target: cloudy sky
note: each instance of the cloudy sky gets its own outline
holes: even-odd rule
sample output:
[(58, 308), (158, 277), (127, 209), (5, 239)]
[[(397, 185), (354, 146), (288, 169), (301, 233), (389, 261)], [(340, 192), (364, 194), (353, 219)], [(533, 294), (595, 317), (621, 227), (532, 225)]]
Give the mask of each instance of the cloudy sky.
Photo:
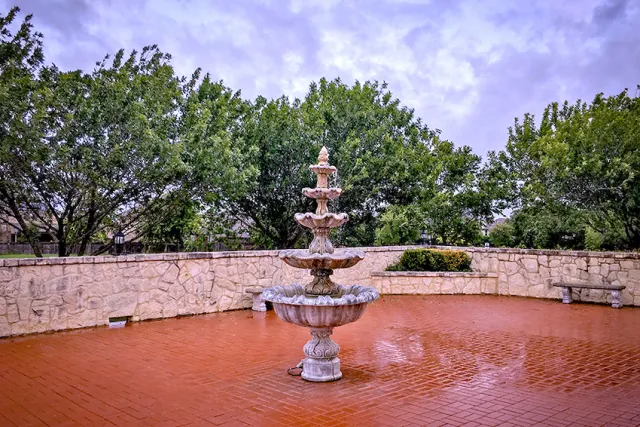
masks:
[(444, 137), (473, 147), (479, 155), (503, 147), (512, 119), (527, 112), (539, 113), (551, 101), (590, 99), (597, 93), (615, 94), (628, 87), (633, 95), (640, 78), (640, 0), (225, 0), (0, 0), (3, 15), (13, 4), (33, 15), (36, 28), (44, 33), (46, 58), (63, 68), (89, 69), (106, 54), (157, 43), (163, 51), (172, 53), (177, 72), (188, 76), (198, 66), (248, 97), (304, 96), (311, 80), (340, 77), (346, 82), (373, 80), (387, 81), (391, 91), (433, 128), (442, 129)]

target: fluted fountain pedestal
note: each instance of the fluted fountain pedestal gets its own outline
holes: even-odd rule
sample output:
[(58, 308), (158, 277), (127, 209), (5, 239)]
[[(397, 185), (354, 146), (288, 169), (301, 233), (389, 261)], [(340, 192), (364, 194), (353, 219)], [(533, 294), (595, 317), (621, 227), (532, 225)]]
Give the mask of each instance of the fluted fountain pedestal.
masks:
[(364, 252), (349, 249), (335, 251), (329, 237), (330, 231), (349, 220), (346, 213), (329, 213), (327, 204), (341, 195), (342, 190), (338, 188), (328, 188), (328, 176), (338, 169), (328, 164), (328, 151), (323, 147), (318, 157), (318, 163), (308, 168), (317, 175), (317, 187), (312, 189), (307, 188), (303, 189), (303, 195), (317, 200), (317, 208), (315, 213), (297, 213), (294, 218), (299, 224), (312, 230), (314, 238), (307, 250), (282, 250), (279, 255), (284, 262), (296, 268), (310, 269), (313, 279), (305, 285), (277, 286), (263, 290), (263, 298), (273, 304), (274, 310), (281, 319), (297, 325), (310, 328), (312, 339), (304, 345), (305, 359), (297, 366), (302, 368), (301, 377), (307, 381), (318, 382), (336, 381), (342, 377), (338, 355), (340, 346), (329, 338), (334, 328), (358, 320), (364, 312), (366, 305), (379, 297), (378, 293), (372, 288), (358, 285), (346, 286), (334, 283), (330, 277), (335, 269), (352, 267), (364, 258)]
[(333, 332), (333, 328), (327, 327), (325, 328), (311, 328), (312, 339), (306, 343), (303, 349), (306, 357), (303, 361), (303, 370), (301, 375), (304, 380), (315, 382), (325, 382), (334, 381), (342, 378), (342, 373), (340, 370), (340, 360), (337, 356), (341, 347), (329, 337)]

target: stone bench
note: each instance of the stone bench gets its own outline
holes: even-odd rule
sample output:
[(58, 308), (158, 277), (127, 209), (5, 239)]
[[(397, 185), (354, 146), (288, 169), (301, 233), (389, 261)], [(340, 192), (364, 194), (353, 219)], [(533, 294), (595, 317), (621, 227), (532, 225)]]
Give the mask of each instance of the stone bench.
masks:
[(585, 289), (594, 289), (611, 291), (612, 297), (612, 308), (618, 308), (622, 307), (621, 301), (620, 299), (622, 290), (626, 288), (626, 287), (622, 285), (600, 284), (594, 284), (586, 283), (582, 284), (572, 283), (555, 283), (553, 286), (562, 288), (562, 302), (566, 304), (572, 303), (572, 288)]
[(245, 290), (245, 292), (251, 294), (253, 303), (252, 310), (256, 311), (260, 311), (262, 312), (267, 311), (267, 307), (265, 301), (262, 297), (262, 293), (264, 289), (263, 287), (250, 287)]

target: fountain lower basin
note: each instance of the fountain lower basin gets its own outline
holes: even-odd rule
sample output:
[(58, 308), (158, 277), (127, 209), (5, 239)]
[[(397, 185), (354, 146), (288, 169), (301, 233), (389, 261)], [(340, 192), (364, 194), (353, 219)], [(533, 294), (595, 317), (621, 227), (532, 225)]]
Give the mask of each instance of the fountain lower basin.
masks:
[(301, 362), (303, 379), (314, 382), (325, 382), (339, 380), (342, 376), (340, 369), (340, 360), (337, 356), (340, 350), (340, 346), (330, 338), (333, 328), (354, 322), (364, 314), (367, 304), (379, 298), (378, 292), (369, 286), (353, 285), (348, 286), (336, 285), (338, 292), (331, 297), (323, 295), (317, 296), (306, 294), (303, 286), (295, 284), (294, 285), (273, 287), (264, 290), (263, 295), (264, 300), (271, 302), (277, 315), (283, 320), (301, 326), (310, 328), (312, 338), (303, 348), (306, 358)]

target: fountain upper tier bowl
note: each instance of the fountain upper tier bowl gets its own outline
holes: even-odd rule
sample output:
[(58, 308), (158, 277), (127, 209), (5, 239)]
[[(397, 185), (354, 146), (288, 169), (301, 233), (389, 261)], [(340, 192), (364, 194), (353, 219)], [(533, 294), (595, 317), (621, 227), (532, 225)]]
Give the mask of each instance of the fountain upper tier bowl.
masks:
[(358, 250), (348, 249), (341, 249), (337, 250), (333, 253), (326, 253), (322, 254), (316, 253), (311, 253), (307, 250), (284, 250), (279, 252), (279, 256), (283, 261), (289, 265), (297, 268), (312, 269), (318, 269), (331, 270), (351, 267), (355, 265), (359, 262), (364, 259), (364, 252)]
[(313, 229), (324, 228), (336, 228), (348, 221), (348, 215), (344, 213), (330, 213), (328, 212), (323, 214), (307, 213), (296, 213), (294, 217), (297, 222), (305, 227)]

